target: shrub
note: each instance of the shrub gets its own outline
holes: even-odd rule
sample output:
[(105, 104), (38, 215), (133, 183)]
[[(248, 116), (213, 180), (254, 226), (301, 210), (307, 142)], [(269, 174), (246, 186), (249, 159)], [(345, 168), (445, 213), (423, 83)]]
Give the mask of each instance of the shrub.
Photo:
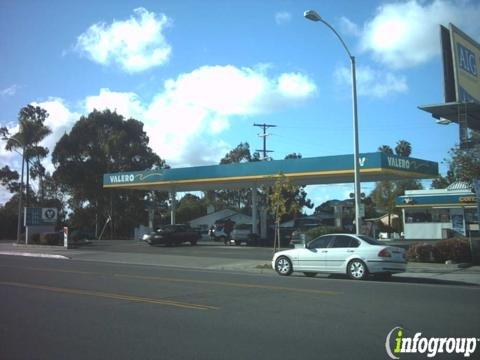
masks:
[(33, 244), (39, 244), (40, 242), (40, 234), (38, 233), (34, 233), (33, 235), (32, 233), (31, 240)]
[(422, 243), (418, 243), (410, 246), (407, 252), (407, 258), (409, 261), (420, 262), (436, 262), (436, 249), (433, 244)]
[(442, 240), (432, 244), (424, 243), (412, 244), (407, 251), (407, 257), (409, 261), (428, 262), (432, 262), (443, 263), (448, 260), (452, 260), (454, 262), (470, 262), (472, 258), (469, 243), (463, 239), (449, 239), (445, 240)]
[(62, 241), (63, 243), (63, 233), (61, 232), (51, 232), (49, 233), (44, 233), (40, 235), (40, 244), (45, 245), (57, 245), (61, 244)]
[(472, 258), (471, 255), (471, 250), (468, 241), (463, 239), (446, 239), (448, 240), (443, 240), (436, 243), (435, 247), (437, 251), (436, 256), (436, 260), (443, 263), (448, 260), (452, 260), (454, 262), (470, 262)]

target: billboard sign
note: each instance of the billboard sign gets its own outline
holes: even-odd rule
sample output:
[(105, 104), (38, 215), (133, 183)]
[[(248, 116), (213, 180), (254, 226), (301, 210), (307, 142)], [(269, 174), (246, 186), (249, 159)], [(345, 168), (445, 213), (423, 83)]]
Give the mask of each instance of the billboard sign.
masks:
[(58, 215), (58, 209), (54, 208), (25, 208), (24, 219), (24, 226), (55, 225), (57, 221)]
[(453, 65), (453, 70), (455, 81), (456, 98), (458, 102), (476, 102), (480, 103), (480, 44), (464, 33), (452, 24), (450, 24), (450, 32), (451, 46)]

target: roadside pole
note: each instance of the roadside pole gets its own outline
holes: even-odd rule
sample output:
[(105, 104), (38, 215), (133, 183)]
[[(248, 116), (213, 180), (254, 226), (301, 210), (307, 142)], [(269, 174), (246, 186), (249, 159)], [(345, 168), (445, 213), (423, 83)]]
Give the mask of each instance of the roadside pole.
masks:
[(67, 248), (68, 248), (68, 227), (64, 227), (63, 229), (64, 235), (64, 247)]

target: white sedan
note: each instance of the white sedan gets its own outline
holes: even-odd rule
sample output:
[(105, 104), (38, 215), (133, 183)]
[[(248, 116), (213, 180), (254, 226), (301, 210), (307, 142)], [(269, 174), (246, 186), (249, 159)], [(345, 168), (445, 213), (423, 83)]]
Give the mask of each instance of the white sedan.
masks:
[(350, 278), (358, 280), (364, 279), (370, 274), (379, 274), (389, 277), (391, 274), (405, 272), (407, 263), (404, 249), (385, 245), (365, 235), (339, 234), (329, 234), (317, 238), (311, 241), (303, 248), (298, 248), (277, 252), (274, 256), (272, 262), (273, 269), (280, 275), (286, 276), (294, 272), (302, 272), (307, 276), (315, 276), (318, 272), (347, 274)]

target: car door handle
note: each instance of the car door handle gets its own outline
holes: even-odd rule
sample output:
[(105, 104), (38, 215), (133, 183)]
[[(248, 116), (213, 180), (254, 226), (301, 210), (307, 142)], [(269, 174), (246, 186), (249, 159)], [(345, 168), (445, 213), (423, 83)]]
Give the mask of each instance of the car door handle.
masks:
[(327, 250), (323, 250), (323, 251), (320, 252), (322, 253), (327, 253), (328, 251)]
[(347, 250), (348, 253), (352, 253), (356, 251), (353, 250)]

